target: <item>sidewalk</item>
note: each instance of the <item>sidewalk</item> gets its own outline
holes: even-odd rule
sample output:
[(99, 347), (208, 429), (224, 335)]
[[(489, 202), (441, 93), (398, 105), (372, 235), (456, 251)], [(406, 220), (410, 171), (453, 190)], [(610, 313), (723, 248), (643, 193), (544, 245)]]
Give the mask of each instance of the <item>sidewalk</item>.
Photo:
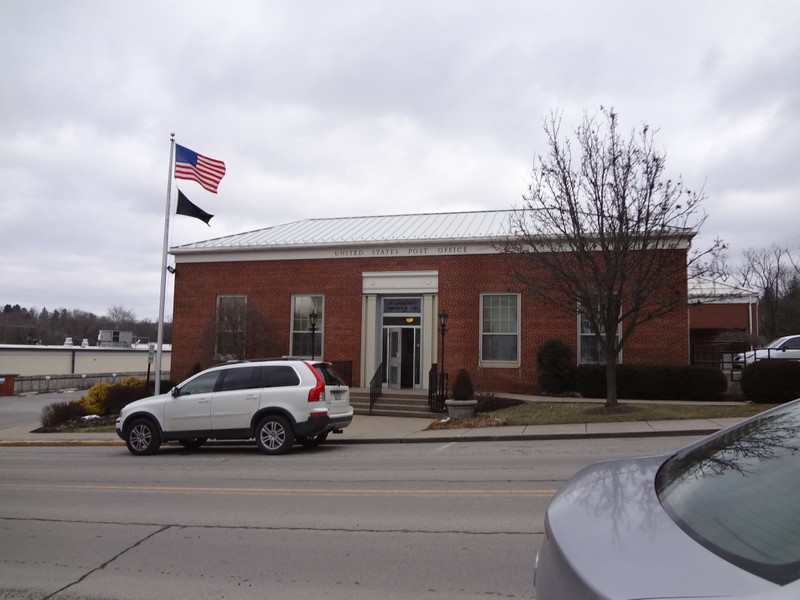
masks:
[[(742, 420), (737, 418), (674, 420), (665, 421), (540, 425), (450, 429), (427, 431), (427, 427), (432, 423), (432, 419), (356, 415), (351, 425), (340, 434), (330, 434), (327, 443), (347, 443), (356, 444), (379, 443), (428, 443), (517, 440), (544, 440), (590, 438), (661, 436), (695, 435), (699, 436), (709, 434)], [(73, 446), (78, 445), (123, 446), (124, 442), (114, 433), (30, 433), (39, 425), (33, 423), (29, 426), (0, 430), (0, 447), (19, 446)]]

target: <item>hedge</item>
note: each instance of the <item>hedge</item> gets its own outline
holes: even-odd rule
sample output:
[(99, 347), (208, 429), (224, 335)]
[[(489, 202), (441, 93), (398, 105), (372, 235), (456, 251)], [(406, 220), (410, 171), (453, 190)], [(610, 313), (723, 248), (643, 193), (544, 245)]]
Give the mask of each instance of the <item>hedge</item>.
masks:
[[(714, 368), (694, 366), (661, 366), (624, 364), (617, 366), (617, 395), (619, 399), (720, 401), (727, 389), (727, 379), (721, 371)], [(606, 398), (606, 365), (582, 365), (576, 368), (576, 387), (581, 396), (593, 398)]]
[(800, 362), (788, 360), (761, 360), (747, 366), (742, 372), (741, 385), (742, 391), (749, 400), (755, 403), (784, 403), (800, 397)]
[(150, 396), (153, 392), (152, 387), (146, 387), (144, 381), (133, 378), (129, 378), (121, 384), (98, 383), (90, 388), (85, 396), (81, 397), (79, 401), (85, 414), (110, 415), (118, 414), (123, 407), (133, 401)]
[(575, 374), (575, 368), (571, 350), (564, 342), (558, 339), (551, 339), (544, 342), (537, 352), (538, 379), (541, 392), (557, 394), (574, 390)]

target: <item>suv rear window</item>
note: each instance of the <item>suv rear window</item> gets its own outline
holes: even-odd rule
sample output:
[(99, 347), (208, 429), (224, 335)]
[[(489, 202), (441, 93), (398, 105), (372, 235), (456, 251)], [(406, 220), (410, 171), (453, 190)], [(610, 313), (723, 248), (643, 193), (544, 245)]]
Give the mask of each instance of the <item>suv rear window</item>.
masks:
[(793, 403), (762, 416), (746, 425), (679, 453), (670, 459), (661, 467), (656, 480), (657, 492), (664, 508), (685, 532), (706, 548), (732, 563), (760, 577), (781, 585), (800, 579), (800, 412), (800, 403)]
[(327, 363), (315, 363), (313, 366), (322, 378), (325, 385), (346, 385), (345, 383), (333, 367)]

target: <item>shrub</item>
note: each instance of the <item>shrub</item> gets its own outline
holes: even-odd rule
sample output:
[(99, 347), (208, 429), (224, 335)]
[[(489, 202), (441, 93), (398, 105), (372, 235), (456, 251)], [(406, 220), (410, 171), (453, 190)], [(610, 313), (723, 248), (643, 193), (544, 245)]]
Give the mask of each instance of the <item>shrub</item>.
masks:
[(104, 382), (96, 384), (90, 388), (85, 396), (81, 397), (79, 401), (85, 414), (109, 415), (119, 413), (121, 408), (131, 402), (151, 395), (151, 390), (144, 385), (144, 381), (138, 379), (139, 385), (133, 385), (135, 378), (128, 378), (121, 384), (112, 385)]
[(576, 385), (575, 378), (575, 371), (569, 346), (559, 339), (552, 339), (544, 342), (540, 347), (537, 353), (538, 379), (541, 392), (557, 394), (575, 390)]
[(108, 391), (103, 412), (104, 415), (114, 415), (119, 414), (122, 408), (133, 401), (150, 396), (152, 392), (144, 385), (144, 381), (140, 380), (141, 384), (137, 386), (127, 385), (125, 384), (112, 386)]
[(466, 369), (461, 368), (457, 373), (451, 387), (451, 396), (453, 400), (469, 400), (474, 398), (474, 388), (469, 374)]
[(747, 366), (743, 371), (741, 381), (741, 390), (749, 400), (755, 403), (782, 403), (800, 397), (800, 362), (785, 360), (761, 360)]
[[(166, 393), (173, 389), (173, 388), (177, 386), (178, 382), (171, 380), (160, 380), (160, 393)], [(151, 382), (149, 386), (150, 394), (154, 393), (154, 382)]]
[(78, 419), (86, 414), (79, 400), (74, 400), (67, 402), (59, 402), (43, 407), (40, 420), (43, 428), (56, 428), (74, 420)]
[[(725, 375), (718, 369), (693, 366), (672, 366), (628, 365), (617, 365), (617, 394), (619, 399), (721, 401), (727, 389), (727, 381)], [(580, 365), (576, 371), (576, 381), (578, 390), (583, 397), (606, 397), (606, 365)]]
[(145, 380), (135, 376), (130, 376), (126, 378), (121, 382), (121, 386), (132, 387), (140, 387), (145, 385)]
[(95, 414), (99, 415), (104, 414), (105, 406), (111, 384), (101, 382), (94, 385), (88, 390), (86, 395), (81, 397), (79, 401), (84, 410), (86, 415)]
[(606, 397), (606, 365), (581, 365), (576, 368), (576, 386), (577, 390), (581, 396), (589, 398), (602, 398)]
[(188, 372), (186, 376), (186, 378), (190, 377), (196, 374), (202, 372), (203, 368), (200, 361), (198, 359), (192, 366)]

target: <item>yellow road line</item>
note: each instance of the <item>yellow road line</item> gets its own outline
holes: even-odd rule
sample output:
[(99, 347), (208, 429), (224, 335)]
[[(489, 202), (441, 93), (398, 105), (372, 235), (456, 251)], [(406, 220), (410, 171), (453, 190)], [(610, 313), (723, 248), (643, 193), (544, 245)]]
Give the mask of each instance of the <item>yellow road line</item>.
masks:
[(273, 488), (213, 487), (178, 486), (154, 486), (99, 484), (47, 484), (25, 483), (0, 483), (0, 490), (22, 490), (56, 492), (101, 492), (124, 493), (196, 494), (245, 495), (268, 495), (375, 496), (418, 496), (423, 497), (448, 496), (497, 497), (501, 496), (550, 497), (557, 490), (549, 489), (538, 489), (520, 490), (508, 489), (494, 490), (472, 489), (371, 489)]

